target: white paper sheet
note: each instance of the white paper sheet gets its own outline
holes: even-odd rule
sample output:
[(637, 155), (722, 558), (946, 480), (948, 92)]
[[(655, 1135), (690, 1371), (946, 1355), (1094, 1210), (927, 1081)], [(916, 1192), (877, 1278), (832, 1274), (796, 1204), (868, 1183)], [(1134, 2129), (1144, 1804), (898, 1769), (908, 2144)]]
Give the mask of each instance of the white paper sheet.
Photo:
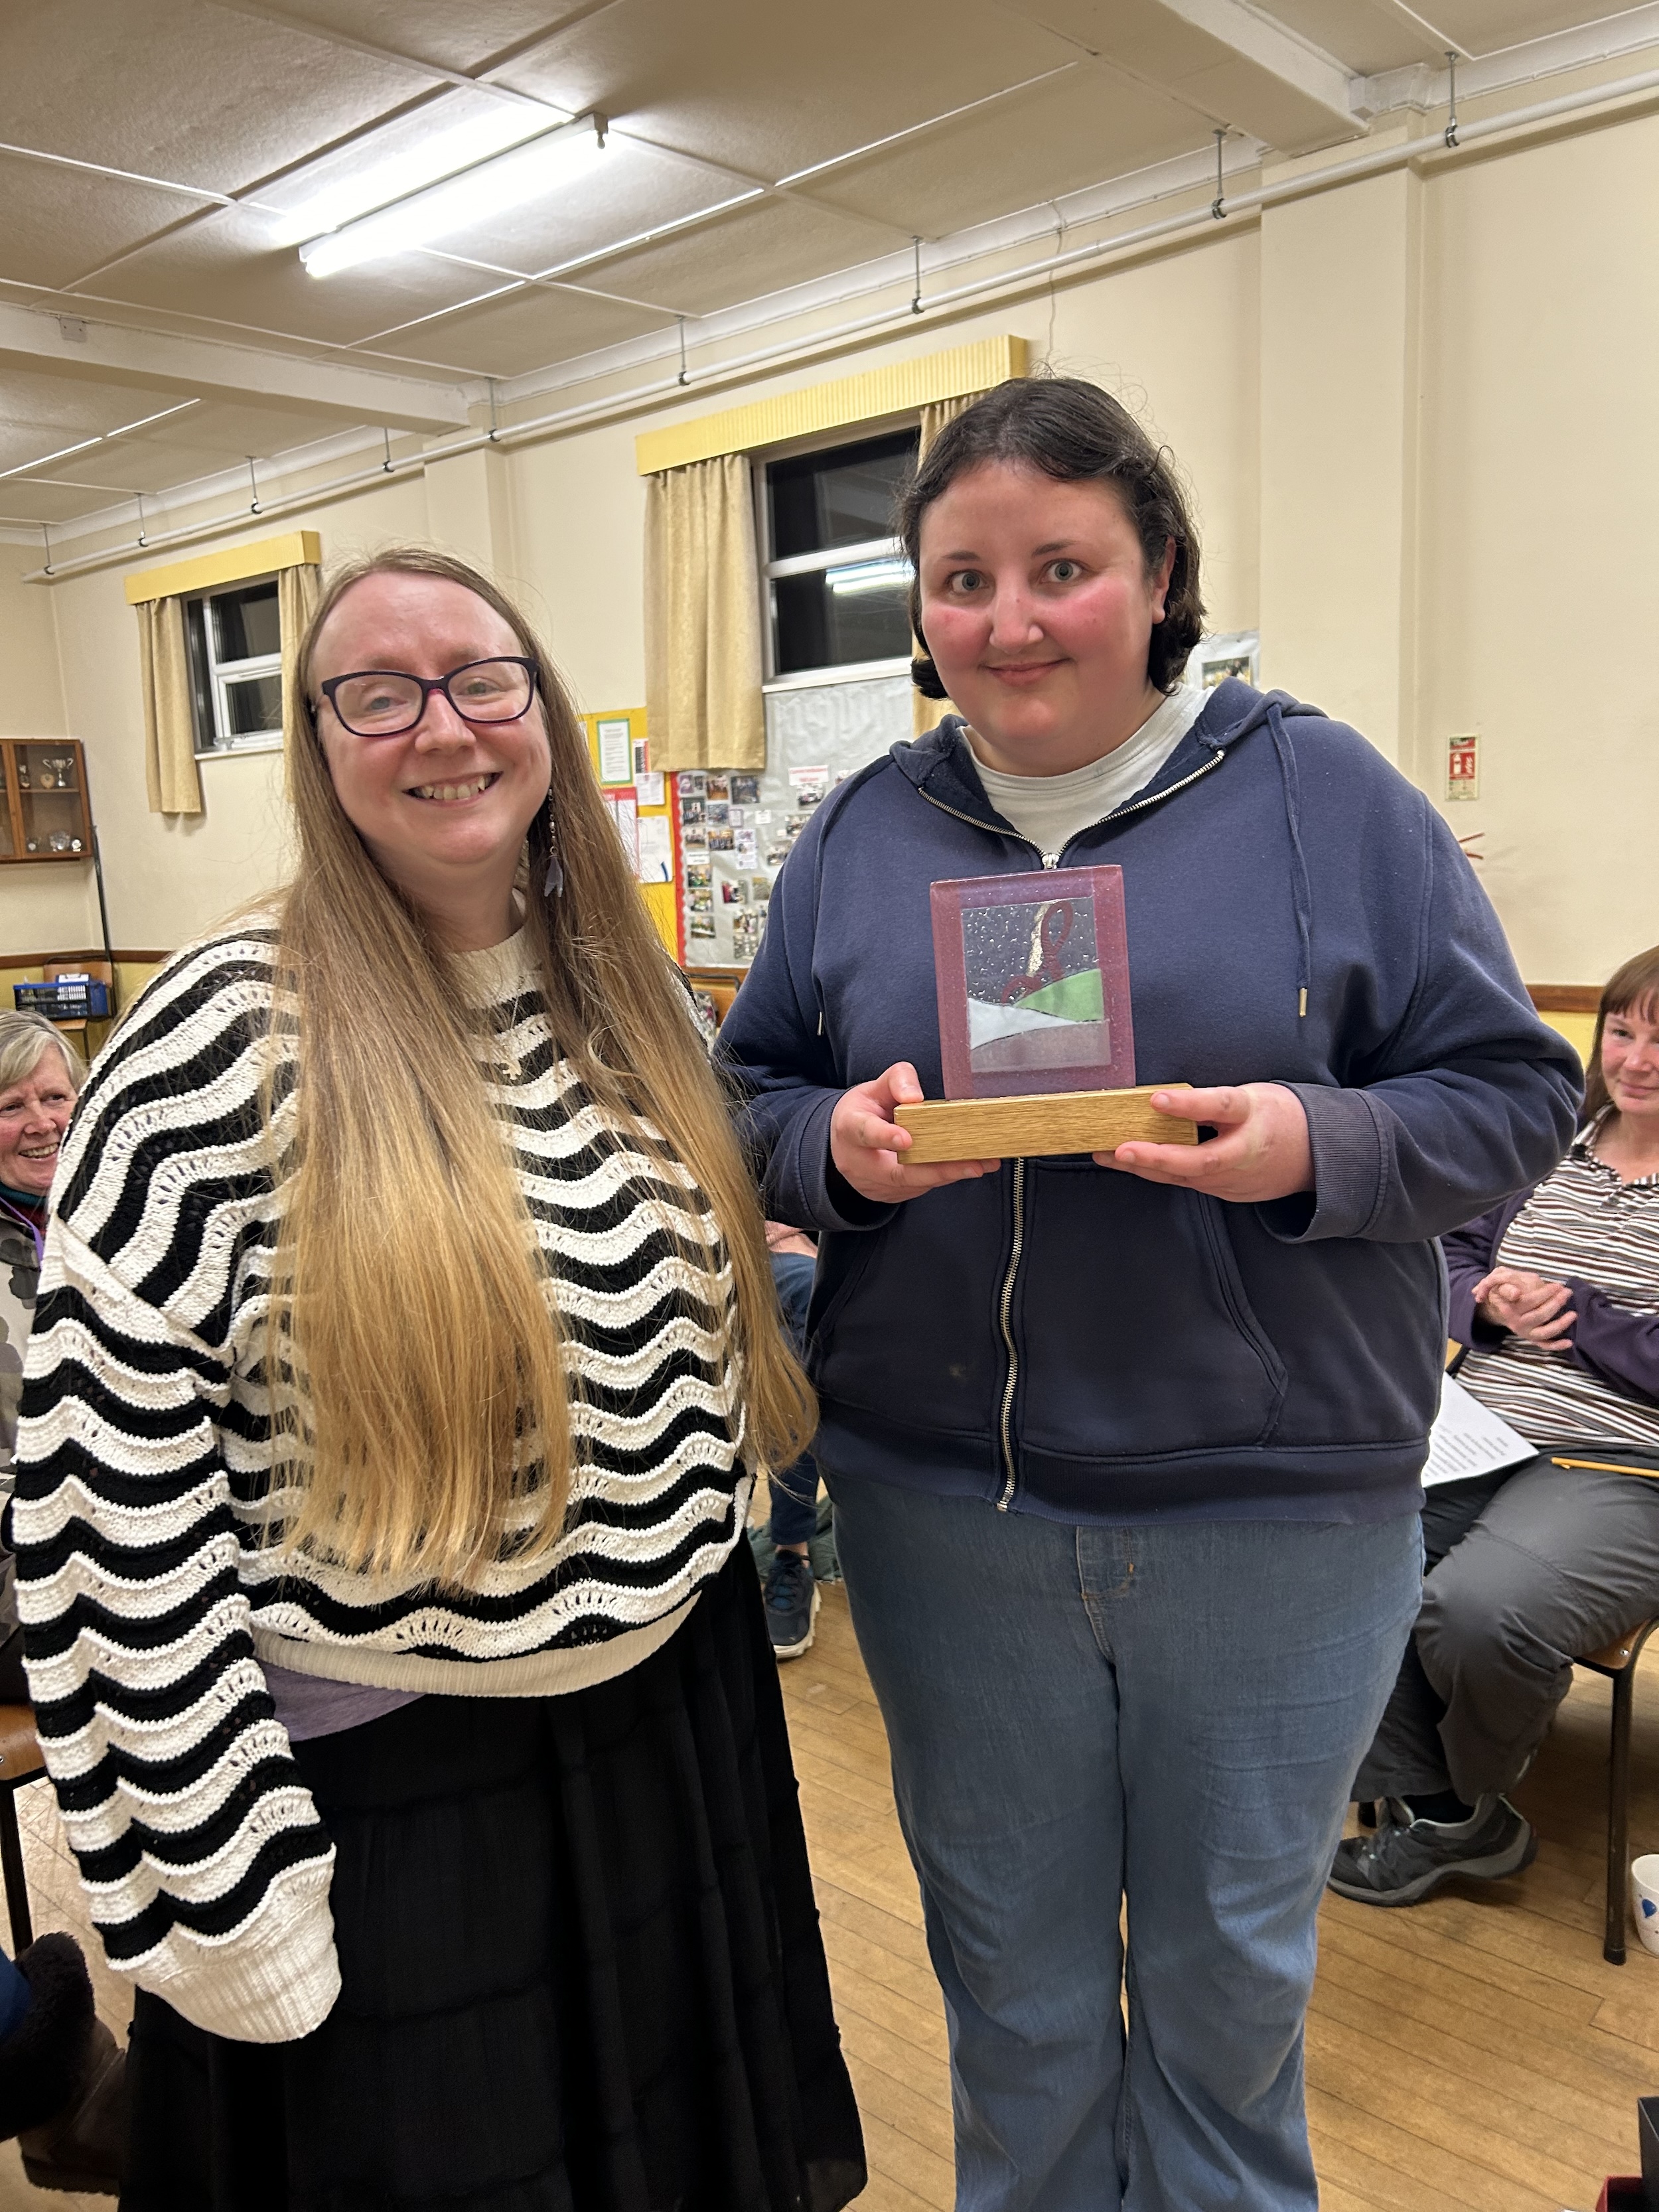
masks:
[(668, 883), (672, 881), (672, 848), (670, 820), (665, 815), (639, 816), (636, 820), (638, 880), (643, 883)]
[(596, 722), (600, 784), (616, 787), (632, 785), (634, 772), (629, 723), (625, 717), (600, 718)]
[(637, 809), (633, 796), (606, 797), (606, 804), (611, 814), (630, 869), (637, 874), (638, 857), (637, 837)]
[(1443, 1379), (1441, 1408), (1431, 1431), (1429, 1457), (1420, 1477), (1425, 1487), (1474, 1478), (1519, 1464), (1534, 1455), (1536, 1448), (1451, 1377)]

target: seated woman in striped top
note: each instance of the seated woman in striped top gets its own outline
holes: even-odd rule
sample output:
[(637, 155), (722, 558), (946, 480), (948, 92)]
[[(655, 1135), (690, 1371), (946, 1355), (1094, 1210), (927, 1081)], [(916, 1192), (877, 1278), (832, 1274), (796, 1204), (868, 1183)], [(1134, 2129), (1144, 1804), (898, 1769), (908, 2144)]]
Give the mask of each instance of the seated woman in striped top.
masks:
[[(1422, 1610), (1381, 1726), (1355, 1785), (1356, 1798), (1392, 1800), (1377, 1831), (1340, 1845), (1329, 1882), (1343, 1896), (1388, 1906), (1418, 1903), (1454, 1875), (1497, 1880), (1529, 1864), (1537, 1847), (1531, 1826), (1502, 1795), (1524, 1774), (1570, 1682), (1574, 1655), (1597, 1650), (1659, 1612), (1659, 1482), (1620, 1467), (1659, 1474), (1659, 947), (1622, 966), (1602, 994), (1589, 1072), (1584, 1122), (1565, 1160), (1547, 1178), (1443, 1241), (1450, 1282), (1450, 1333), (1466, 1349), (1457, 1379), (1540, 1449), (1516, 1469), (1431, 1490), (1422, 1515), (1427, 1572)], [(1579, 1456), (1603, 1465), (1562, 1468), (1554, 1462)]]
[(26, 1379), (14, 1517), (29, 1674), (48, 1765), (109, 1957), (137, 1979), (128, 2207), (434, 2205), (453, 2212), (835, 2209), (863, 2185), (860, 2130), (832, 2018), (776, 1682), (744, 1522), (751, 1467), (790, 1461), (811, 1430), (811, 1396), (780, 1334), (760, 1213), (680, 982), (651, 930), (591, 771), (582, 729), (529, 627), (483, 576), (437, 554), (401, 550), (337, 576), (302, 641), (287, 748), (299, 865), (285, 894), (169, 962), (101, 1055), (64, 1146)]

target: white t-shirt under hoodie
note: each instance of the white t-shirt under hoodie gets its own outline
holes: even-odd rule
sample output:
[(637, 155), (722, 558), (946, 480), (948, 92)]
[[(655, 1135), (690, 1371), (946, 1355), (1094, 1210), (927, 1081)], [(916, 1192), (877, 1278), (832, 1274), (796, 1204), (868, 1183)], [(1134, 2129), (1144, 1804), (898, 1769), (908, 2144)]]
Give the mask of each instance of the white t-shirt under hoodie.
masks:
[(1012, 775), (989, 768), (981, 757), (976, 735), (969, 727), (967, 734), (981, 784), (992, 805), (1022, 836), (1036, 846), (1047, 862), (1058, 857), (1069, 840), (1111, 813), (1155, 777), (1204, 711), (1211, 695), (1195, 686), (1182, 684), (1167, 696), (1137, 732), (1100, 759), (1066, 773), (1048, 776)]

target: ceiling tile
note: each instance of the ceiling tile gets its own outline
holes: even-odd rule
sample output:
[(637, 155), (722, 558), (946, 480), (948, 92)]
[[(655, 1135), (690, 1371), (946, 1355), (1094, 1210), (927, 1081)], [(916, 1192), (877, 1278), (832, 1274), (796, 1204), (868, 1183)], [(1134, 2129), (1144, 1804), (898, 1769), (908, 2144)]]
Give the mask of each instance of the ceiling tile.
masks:
[(31, 453), (52, 450), (82, 438), (98, 436), (128, 422), (137, 421), (188, 398), (191, 394), (21, 369), (0, 369), (0, 469), (14, 467)]
[(444, 318), (432, 325), (386, 338), (388, 346), (407, 342), (425, 359), (468, 375), (516, 376), (668, 326), (663, 316), (625, 304), (561, 288), (534, 286), (458, 316)]
[(935, 237), (1206, 145), (1207, 121), (1191, 108), (1098, 64), (1089, 64), (805, 188), (816, 200), (882, 218), (900, 231)]
[(471, 70), (496, 56), (592, 9), (592, 0), (471, 0), (462, 8), (453, 0), (308, 0), (299, 12), (368, 43), (454, 70)]
[(1605, 19), (1611, 11), (1604, 0), (1598, 6), (1594, 0), (1437, 0), (1432, 13), (1437, 26), (1473, 54), (1485, 54), (1553, 33)]
[(841, 270), (871, 257), (867, 233), (851, 233), (861, 250), (849, 252), (849, 224), (836, 211), (787, 196), (751, 204), (689, 234), (621, 255), (585, 272), (581, 281), (639, 298), (675, 301), (687, 313), (707, 313)]
[(1286, 26), (1335, 58), (1356, 74), (1370, 75), (1422, 62), (1442, 63), (1447, 41), (1436, 36), (1430, 25), (1387, 0), (1272, 0), (1270, 13)]
[(82, 171), (0, 153), (0, 276), (21, 284), (62, 288), (93, 268), (207, 206), (205, 202), (145, 187), (118, 183)]
[(117, 503), (109, 494), (79, 488), (39, 484), (28, 479), (14, 478), (0, 482), (0, 525), (46, 521), (50, 524), (69, 521), (78, 516)]
[(1064, 42), (987, 0), (841, 0), (832, 8), (778, 3), (778, 0), (720, 0), (720, 5), (688, 6), (685, 0), (618, 0), (502, 72), (503, 80), (571, 108), (597, 107), (644, 136), (698, 150), (770, 180), (901, 130), (1073, 58)]
[(4, 74), (0, 79), (0, 138), (110, 166), (233, 193), (432, 87), (428, 74), (376, 60), (289, 28), (191, 0), (52, 0), (50, 6), (14, 4), (4, 10)]

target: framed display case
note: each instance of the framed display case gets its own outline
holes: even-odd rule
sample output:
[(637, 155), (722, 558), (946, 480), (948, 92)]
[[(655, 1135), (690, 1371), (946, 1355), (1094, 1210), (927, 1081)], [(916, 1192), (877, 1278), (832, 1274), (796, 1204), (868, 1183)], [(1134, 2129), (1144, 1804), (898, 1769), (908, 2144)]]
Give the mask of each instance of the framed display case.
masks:
[(94, 858), (92, 826), (87, 796), (83, 749), (76, 740), (50, 739), (0, 740), (0, 780), (3, 781), (3, 805), (0, 805), (0, 862), (90, 861)]

